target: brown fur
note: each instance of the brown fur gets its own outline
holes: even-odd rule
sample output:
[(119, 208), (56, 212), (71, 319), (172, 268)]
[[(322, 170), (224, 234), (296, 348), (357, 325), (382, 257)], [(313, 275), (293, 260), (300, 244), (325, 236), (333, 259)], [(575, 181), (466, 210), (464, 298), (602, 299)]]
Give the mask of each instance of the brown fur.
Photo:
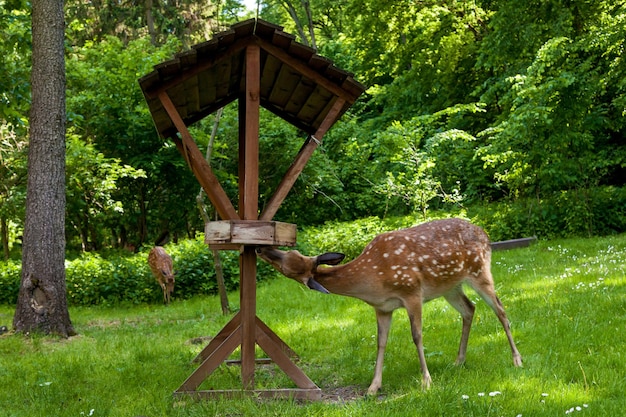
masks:
[(380, 389), (382, 382), (383, 359), (393, 310), (404, 307), (408, 312), (414, 342), (417, 348), (422, 372), (422, 384), (427, 389), (432, 382), (426, 363), (422, 342), (422, 303), (442, 296), (461, 314), (463, 321), (462, 335), (456, 363), (460, 364), (464, 362), (469, 335), (475, 307), (463, 292), (462, 283), (468, 284), (490, 305), (503, 326), (512, 351), (514, 366), (521, 366), (522, 360), (511, 335), (509, 323), (502, 305), (495, 292), (490, 266), (491, 262), (491, 250), (489, 238), (482, 229), (466, 221), (458, 219), (446, 219), (427, 223), (411, 228), (385, 233), (374, 238), (357, 258), (347, 264), (319, 268), (320, 264), (336, 265), (343, 258), (343, 254), (329, 253), (314, 257), (303, 256), (298, 251), (282, 251), (268, 246), (258, 249), (259, 256), (285, 275), (314, 289), (362, 299), (376, 310), (378, 329), (378, 352), (373, 380), (367, 394), (374, 394)]
[(152, 273), (162, 288), (163, 292), (164, 301), (167, 305), (171, 299), (171, 293), (173, 292), (175, 283), (175, 276), (173, 270), (173, 264), (172, 259), (163, 247), (157, 246), (150, 251), (148, 258), (148, 262)]

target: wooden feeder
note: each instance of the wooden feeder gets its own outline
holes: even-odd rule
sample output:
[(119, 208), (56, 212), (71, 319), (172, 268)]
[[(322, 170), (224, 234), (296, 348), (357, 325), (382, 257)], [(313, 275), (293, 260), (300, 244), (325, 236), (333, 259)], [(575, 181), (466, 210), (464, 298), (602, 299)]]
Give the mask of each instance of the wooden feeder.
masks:
[[(353, 79), (352, 75), (334, 66), (331, 61), (316, 54), (312, 48), (295, 42), (295, 36), (283, 32), (282, 28), (259, 19), (251, 19), (235, 25), (206, 42), (199, 44), (167, 61), (155, 66), (153, 71), (139, 80), (159, 135), (174, 142), (218, 212), (221, 221), (207, 223), (205, 230), (205, 241), (211, 248), (240, 250), (240, 310), (195, 359), (201, 364), (174, 393), (206, 397), (253, 394), (268, 397), (290, 397), (316, 400), (321, 398), (321, 390), (294, 364), (295, 354), (272, 330), (256, 316), (256, 247), (263, 245), (292, 246), (296, 244), (296, 225), (272, 221), (272, 219), (324, 135), (364, 91), (364, 87)], [(198, 148), (187, 127), (230, 103), (238, 99), (239, 119), (239, 203), (236, 210)], [(308, 135), (296, 157), (269, 201), (260, 214), (258, 205), (259, 117), (260, 105), (303, 131)], [(297, 385), (298, 389), (254, 390), (255, 345), (260, 347)], [(241, 347), (241, 366), (242, 390), (197, 390), (203, 381), (237, 349)]]

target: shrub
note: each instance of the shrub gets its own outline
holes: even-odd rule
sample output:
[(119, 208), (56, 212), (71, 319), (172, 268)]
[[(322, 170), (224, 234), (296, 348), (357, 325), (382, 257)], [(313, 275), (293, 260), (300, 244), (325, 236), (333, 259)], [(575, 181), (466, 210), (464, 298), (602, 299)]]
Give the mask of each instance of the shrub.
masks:
[(7, 260), (9, 261), (0, 262), (0, 304), (16, 304), (18, 295), (21, 277), (21, 261), (17, 260)]
[[(66, 261), (66, 280), (68, 304), (74, 306), (86, 306), (100, 304), (113, 305), (121, 302), (140, 303), (158, 303), (162, 301), (162, 290), (152, 275), (147, 262), (148, 248), (137, 254), (112, 251), (100, 253), (90, 252), (81, 254), (73, 259)], [(175, 298), (184, 299), (203, 294), (215, 294), (218, 290), (213, 255), (200, 238), (193, 240), (187, 240), (175, 245), (168, 245), (166, 249), (173, 259), (176, 276)], [(19, 290), (21, 269), (21, 261), (8, 261), (0, 264), (0, 283), (3, 289), (0, 293), (0, 304), (16, 304)], [(227, 290), (237, 290), (239, 283), (238, 251), (221, 251), (220, 256)], [(263, 262), (258, 262), (258, 280), (263, 280), (275, 275), (272, 268)]]
[(533, 236), (548, 239), (570, 237), (586, 237), (622, 233), (626, 232), (626, 187), (598, 187), (591, 189), (581, 189), (557, 192), (548, 198), (538, 199), (527, 198), (505, 203), (491, 203), (486, 206), (476, 206), (471, 208), (472, 218), (486, 229), (493, 241)]

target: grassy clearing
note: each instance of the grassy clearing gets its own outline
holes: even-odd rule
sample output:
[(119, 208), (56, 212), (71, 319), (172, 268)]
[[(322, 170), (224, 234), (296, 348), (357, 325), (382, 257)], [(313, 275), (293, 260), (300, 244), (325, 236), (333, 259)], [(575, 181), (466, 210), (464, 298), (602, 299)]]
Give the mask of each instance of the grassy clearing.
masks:
[[(80, 336), (65, 340), (43, 337), (0, 336), (0, 416), (245, 416), (249, 415), (314, 416), (374, 415), (491, 416), (622, 415), (626, 409), (624, 360), (626, 303), (626, 236), (541, 242), (530, 248), (494, 253), (493, 268), (498, 291), (512, 322), (513, 333), (525, 361), (522, 369), (513, 368), (506, 337), (492, 311), (470, 291), (470, 297), (478, 304), (465, 367), (453, 366), (462, 324), (456, 312), (443, 301), (436, 300), (426, 305), (424, 337), (434, 387), (426, 393), (421, 390), (419, 366), (405, 311), (396, 312), (387, 351), (382, 394), (377, 398), (363, 398), (373, 373), (376, 344), (374, 310), (360, 301), (312, 292), (287, 279), (278, 279), (260, 284), (258, 298), (259, 316), (301, 356), (300, 365), (328, 396), (324, 402), (238, 400), (198, 401), (174, 399), (171, 394), (195, 368), (189, 362), (205, 345), (193, 343), (194, 338), (214, 335), (231, 318), (220, 315), (219, 300), (213, 296), (175, 302), (168, 307), (156, 305), (80, 308), (71, 308), (71, 317)], [(203, 388), (229, 389), (240, 387), (238, 368), (222, 366), (210, 377)], [(290, 387), (294, 384), (273, 366), (257, 368), (257, 388)], [(0, 305), (0, 325), (10, 325), (13, 308)], [(236, 305), (237, 294), (229, 296)]]

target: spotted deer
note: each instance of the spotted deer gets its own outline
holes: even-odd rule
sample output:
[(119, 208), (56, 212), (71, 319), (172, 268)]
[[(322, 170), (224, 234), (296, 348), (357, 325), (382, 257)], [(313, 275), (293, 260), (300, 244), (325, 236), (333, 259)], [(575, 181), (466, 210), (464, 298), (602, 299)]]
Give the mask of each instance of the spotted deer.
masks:
[[(312, 257), (304, 256), (297, 251), (284, 251), (271, 247), (260, 247), (257, 251), (258, 255), (284, 275), (318, 291), (353, 297), (363, 300), (375, 309), (378, 329), (378, 349), (373, 379), (368, 389), (369, 396), (375, 394), (382, 385), (383, 360), (393, 311), (399, 308), (406, 308), (410, 321), (413, 340), (417, 348), (422, 374), (422, 387), (428, 389), (432, 382), (425, 359), (422, 338), (422, 304), (442, 296), (462, 315), (462, 333), (456, 362), (459, 366), (464, 362), (475, 306), (464, 293), (462, 284), (466, 283), (476, 291), (494, 311), (503, 326), (512, 352), (514, 366), (522, 366), (522, 359), (513, 339), (505, 311), (495, 292), (490, 266), (491, 260), (491, 250), (489, 238), (481, 228), (461, 219), (448, 219), (430, 222), (411, 228), (380, 234), (373, 239), (355, 260), (338, 266), (345, 256), (340, 253), (326, 253)], [(319, 268), (322, 264), (335, 266)]]
[(175, 278), (172, 259), (163, 247), (155, 246), (150, 252), (148, 256), (148, 262), (153, 275), (159, 283), (163, 290), (164, 303), (169, 304), (173, 290), (174, 290)]

